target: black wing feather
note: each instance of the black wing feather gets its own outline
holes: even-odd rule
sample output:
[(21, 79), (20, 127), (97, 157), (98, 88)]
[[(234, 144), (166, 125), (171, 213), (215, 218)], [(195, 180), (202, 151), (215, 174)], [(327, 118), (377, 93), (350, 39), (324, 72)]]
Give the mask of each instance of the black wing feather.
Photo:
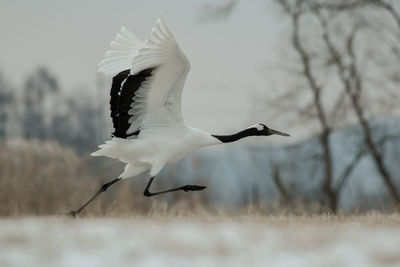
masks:
[(136, 92), (141, 86), (144, 81), (151, 77), (152, 73), (155, 68), (150, 68), (141, 71), (134, 75), (130, 75), (130, 70), (125, 70), (116, 75), (113, 79), (111, 90), (110, 110), (114, 128), (113, 136), (121, 138), (126, 138), (139, 135), (139, 130), (133, 133), (128, 135), (126, 133), (130, 126), (129, 120), (133, 115), (129, 115), (128, 112), (131, 108), (131, 105)]
[(113, 78), (110, 94), (111, 98), (110, 99), (110, 107), (112, 122), (113, 122), (114, 132), (111, 134), (114, 136), (118, 136), (120, 135), (119, 130), (119, 102), (122, 82), (127, 78), (130, 73), (129, 69), (121, 72), (115, 76)]

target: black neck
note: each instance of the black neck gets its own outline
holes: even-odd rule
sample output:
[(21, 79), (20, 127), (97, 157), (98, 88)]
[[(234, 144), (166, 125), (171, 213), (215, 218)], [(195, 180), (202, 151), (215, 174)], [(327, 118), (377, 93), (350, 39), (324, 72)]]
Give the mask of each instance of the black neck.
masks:
[(240, 132), (230, 135), (211, 135), (214, 137), (221, 141), (221, 142), (226, 143), (233, 142), (246, 137), (251, 136), (258, 136), (262, 134), (255, 128), (249, 128)]

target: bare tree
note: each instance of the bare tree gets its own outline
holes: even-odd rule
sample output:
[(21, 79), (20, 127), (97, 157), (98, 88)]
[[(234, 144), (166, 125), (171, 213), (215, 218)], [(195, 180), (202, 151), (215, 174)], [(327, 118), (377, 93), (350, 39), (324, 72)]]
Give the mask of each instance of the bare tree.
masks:
[[(303, 127), (307, 124), (318, 125), (317, 135), (319, 147), (314, 149), (309, 159), (319, 161), (323, 171), (321, 189), (323, 194), (322, 203), (335, 213), (339, 210), (339, 197), (351, 174), (363, 157), (370, 156), (395, 202), (399, 205), (399, 196), (394, 178), (386, 166), (382, 148), (387, 140), (392, 139), (385, 135), (379, 137), (371, 126), (370, 121), (377, 115), (391, 114), (393, 107), (398, 109), (400, 97), (398, 86), (400, 82), (400, 72), (398, 66), (400, 55), (400, 18), (396, 1), (388, 0), (340, 0), (336, 1), (314, 0), (277, 0), (276, 3), (281, 6), (291, 22), (291, 43), (298, 62), (288, 68), (292, 78), (296, 77), (300, 78), (297, 84), (282, 91), (280, 95), (269, 102), (269, 106), (273, 105), (278, 112), (287, 116), (290, 112)], [(357, 121), (360, 129), (355, 135), (359, 135), (358, 141), (351, 145), (355, 148), (353, 158), (340, 170), (334, 170), (333, 151), (331, 140), (333, 132), (338, 128)], [(214, 21), (228, 17), (238, 6), (239, 0), (232, 0), (221, 6), (215, 7), (208, 20)], [(382, 36), (374, 34), (379, 42), (379, 46), (366, 39), (358, 41), (359, 33), (368, 32), (380, 32)], [(382, 61), (382, 54), (391, 54), (387, 57), (392, 61), (390, 67), (387, 61)], [(283, 196), (279, 181), (275, 179), (275, 184)], [(381, 87), (380, 93), (372, 89), (376, 86)], [(376, 73), (368, 76), (363, 70)], [(359, 50), (368, 51), (363, 55), (359, 54)], [(373, 66), (373, 71), (367, 70), (367, 66)], [(381, 38), (385, 33), (390, 38)]]
[[(331, 38), (328, 26), (328, 22), (323, 16), (319, 8), (315, 8), (314, 12), (319, 20), (323, 29), (323, 39), (327, 47), (332, 60), (337, 68), (338, 74), (343, 85), (345, 91), (351, 103), (354, 112), (363, 131), (364, 139), (364, 143), (372, 157), (377, 169), (387, 186), (389, 191), (395, 202), (398, 206), (400, 203), (400, 196), (393, 179), (389, 171), (384, 164), (383, 155), (379, 152), (378, 145), (374, 142), (372, 130), (365, 114), (365, 109), (362, 103), (362, 98), (365, 93), (362, 74), (358, 65), (358, 61), (355, 49), (357, 34), (363, 27), (369, 26), (359, 22), (354, 24), (352, 30), (345, 39), (345, 53), (340, 53)], [(363, 8), (367, 4), (382, 6), (392, 14), (396, 15), (397, 14), (391, 6), (391, 5), (382, 1), (358, 1), (363, 4)], [(348, 10), (344, 7), (342, 7), (341, 12)]]
[(283, 205), (287, 206), (291, 205), (293, 201), (292, 196), (288, 191), (282, 180), (280, 171), (280, 167), (275, 163), (271, 163), (273, 164), (270, 164), (272, 171), (273, 169), (272, 176), (272, 177), (274, 184), (278, 191), (280, 196), (280, 200)]
[[(317, 58), (314, 52), (307, 48), (301, 32), (302, 22), (302, 17), (309, 14), (305, 13), (304, 1), (296, 1), (292, 4), (287, 1), (277, 1), (283, 8), (286, 14), (290, 16), (292, 25), (291, 41), (294, 49), (298, 55), (300, 62), (300, 66), (301, 70), (300, 75), (305, 79), (306, 83), (305, 87), (309, 92), (310, 98), (305, 106), (307, 110), (313, 110), (313, 112), (305, 113), (301, 111), (297, 114), (301, 117), (305, 117), (309, 119), (315, 118), (318, 122), (320, 128), (318, 136), (318, 139), (322, 149), (321, 160), (324, 176), (323, 181), (321, 185), (321, 189), (325, 197), (324, 204), (335, 214), (338, 210), (338, 195), (341, 188), (335, 188), (333, 181), (333, 163), (331, 141), (331, 135), (334, 129), (337, 116), (338, 107), (342, 105), (344, 100), (342, 95), (337, 96), (332, 102), (333, 106), (329, 107), (324, 104), (323, 96), (327, 89), (323, 84), (316, 70), (315, 63)], [(297, 101), (293, 98), (289, 98), (285, 101)], [(294, 91), (299, 88), (293, 88)]]
[[(363, 138), (362, 145), (339, 177), (336, 187), (332, 185), (332, 174), (327, 173), (329, 169), (325, 167), (325, 186), (324, 190), (333, 203), (337, 197), (344, 183), (355, 166), (365, 154), (369, 154), (395, 202), (398, 206), (400, 200), (394, 179), (385, 165), (383, 155), (378, 147), (384, 142), (376, 141), (369, 123), (368, 113), (373, 113), (367, 110), (369, 106), (363, 104), (363, 99), (368, 98), (368, 93), (365, 88), (365, 83), (369, 82), (368, 77), (364, 77), (360, 65), (362, 61), (365, 65), (369, 58), (361, 60), (357, 54), (357, 47), (363, 46), (356, 42), (359, 33), (373, 27), (364, 16), (370, 15), (368, 8), (380, 8), (388, 12), (400, 27), (398, 14), (391, 4), (386, 1), (371, 0), (355, 1), (338, 1), (334, 3), (323, 1), (301, 0), (294, 1), (278, 1), (287, 13), (291, 16), (293, 24), (292, 40), (293, 46), (300, 56), (303, 69), (303, 75), (314, 95), (314, 101), (322, 131), (320, 139), (325, 151), (324, 156), (325, 165), (329, 167), (326, 154), (329, 149), (329, 122), (324, 124), (321, 115), (324, 107), (320, 108), (317, 100), (321, 93), (321, 86), (317, 84), (316, 67), (309, 63), (317, 56), (327, 59), (327, 64), (320, 66), (328, 71), (334, 66), (337, 72), (336, 79), (339, 83), (334, 90), (339, 92), (335, 108), (330, 114), (334, 114), (336, 109), (347, 99), (348, 107), (352, 109), (356, 119), (361, 127)], [(299, 27), (311, 27), (310, 22), (320, 27), (312, 37), (313, 42), (318, 44), (319, 53), (310, 53), (302, 43), (306, 42), (299, 32)], [(306, 23), (301, 23), (300, 16), (313, 17)], [(340, 17), (340, 23), (332, 23), (342, 14), (346, 14), (346, 18)], [(388, 92), (374, 93), (373, 97), (387, 93)], [(370, 49), (370, 54), (378, 51)], [(325, 121), (330, 117), (325, 114)], [(379, 65), (375, 64), (374, 68), (379, 68)], [(365, 38), (362, 43), (365, 47)], [(393, 49), (394, 53), (399, 50)], [(331, 206), (333, 212), (335, 207)], [(373, 60), (374, 56), (369, 56)]]

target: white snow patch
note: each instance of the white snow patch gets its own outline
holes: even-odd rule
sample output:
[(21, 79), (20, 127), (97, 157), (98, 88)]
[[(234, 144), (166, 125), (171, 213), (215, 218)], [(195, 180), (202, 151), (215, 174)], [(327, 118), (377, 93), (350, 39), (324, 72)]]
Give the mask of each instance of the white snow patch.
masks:
[(167, 219), (141, 218), (119, 219), (80, 219), (27, 218), (23, 219), (0, 219), (0, 266), (39, 266), (43, 267), (52, 266), (66, 267), (73, 266), (179, 266), (275, 266), (279, 267), (296, 266), (310, 267), (315, 266), (400, 266), (400, 248), (398, 244), (400, 237), (400, 227), (392, 225), (365, 225), (361, 223), (308, 224), (303, 222), (277, 223), (247, 220), (223, 219), (219, 220), (198, 220), (191, 218)]

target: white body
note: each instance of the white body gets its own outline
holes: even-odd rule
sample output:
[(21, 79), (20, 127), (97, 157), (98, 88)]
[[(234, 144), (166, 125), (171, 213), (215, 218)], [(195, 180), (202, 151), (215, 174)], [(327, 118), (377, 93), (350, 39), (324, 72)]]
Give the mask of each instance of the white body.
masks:
[(130, 125), (126, 133), (130, 134), (140, 130), (139, 135), (133, 139), (113, 138), (102, 145), (98, 151), (91, 154), (95, 156), (105, 156), (117, 159), (127, 164), (120, 178), (128, 178), (139, 174), (149, 169), (152, 177), (158, 174), (166, 163), (174, 162), (184, 157), (200, 147), (222, 143), (217, 139), (205, 132), (195, 128), (187, 126), (184, 122), (181, 110), (181, 97), (183, 86), (190, 68), (190, 64), (187, 58), (180, 49), (161, 17), (152, 31), (150, 38), (144, 42), (123, 27), (110, 46), (99, 66), (99, 71), (109, 75), (114, 75), (126, 69), (131, 69), (130, 73), (133, 75), (145, 69), (156, 68), (155, 74), (141, 85), (133, 98), (134, 101), (128, 114), (134, 115), (129, 121)]
[(114, 138), (101, 145), (101, 149), (91, 154), (94, 156), (106, 156), (118, 159), (127, 164), (124, 171), (119, 178), (128, 178), (137, 175), (150, 169), (150, 176), (154, 176), (159, 173), (166, 163), (172, 163), (181, 159), (190, 153), (202, 147), (217, 144), (221, 142), (207, 133), (195, 128), (186, 126), (182, 126), (178, 128), (171, 128), (159, 134), (155, 133), (150, 135), (140, 136), (136, 139), (130, 139)]

